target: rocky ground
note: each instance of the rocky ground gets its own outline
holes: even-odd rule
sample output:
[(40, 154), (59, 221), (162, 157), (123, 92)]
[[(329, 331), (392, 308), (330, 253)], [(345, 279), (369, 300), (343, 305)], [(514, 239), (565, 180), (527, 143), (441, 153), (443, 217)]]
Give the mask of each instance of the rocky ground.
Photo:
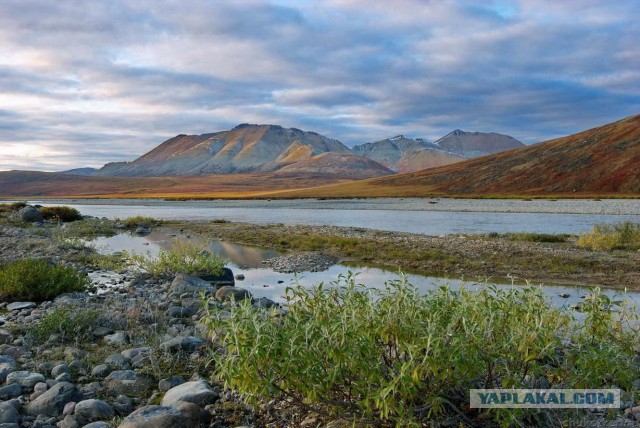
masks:
[[(0, 428), (37, 427), (123, 427), (269, 427), (326, 426), (339, 427), (342, 422), (331, 420), (286, 403), (273, 402), (260, 406), (249, 406), (236, 394), (211, 380), (211, 353), (217, 349), (202, 319), (204, 305), (220, 308), (227, 304), (232, 295), (236, 300), (248, 298), (258, 307), (273, 306), (273, 302), (265, 298), (253, 298), (250, 293), (237, 287), (218, 287), (215, 280), (208, 281), (182, 274), (163, 280), (154, 280), (130, 268), (110, 270), (71, 261), (85, 256), (89, 249), (60, 244), (38, 228), (21, 228), (0, 225), (0, 260), (7, 261), (29, 257), (44, 257), (57, 264), (73, 266), (87, 273), (92, 283), (91, 293), (62, 294), (50, 302), (0, 302)], [(209, 303), (204, 303), (199, 295), (203, 291), (212, 298)]]
[[(249, 297), (257, 308), (274, 305), (269, 299), (255, 297), (237, 287), (220, 287), (215, 283), (182, 274), (160, 280), (150, 278), (132, 268), (105, 268), (89, 262), (92, 250), (54, 237), (52, 225), (26, 228), (0, 224), (0, 263), (30, 257), (46, 258), (57, 264), (71, 265), (87, 274), (93, 283), (89, 293), (66, 294), (45, 302), (0, 302), (0, 428), (39, 427), (237, 427), (318, 427), (335, 428), (355, 426), (349, 422), (313, 412), (299, 404), (275, 401), (253, 406), (246, 404), (235, 392), (212, 380), (211, 353), (218, 349), (203, 321), (203, 309), (224, 307), (232, 295), (236, 300)], [(563, 256), (577, 252), (571, 248), (458, 236), (433, 237), (377, 232), (365, 229), (321, 227), (297, 227), (292, 229), (276, 226), (273, 232), (288, 239), (292, 233), (306, 237), (321, 236), (377, 241), (374, 253), (383, 251), (383, 243), (409, 248), (407, 260), (414, 251), (436, 247), (473, 259), (490, 254), (497, 258), (513, 253), (532, 250), (541, 255), (559, 253)], [(330, 265), (345, 254), (331, 250), (324, 253), (297, 253), (270, 261), (272, 268), (291, 271), (319, 269)], [(181, 223), (180, 228), (206, 234), (215, 233), (226, 238), (239, 237), (248, 225), (234, 224), (198, 225)], [(430, 426), (459, 426), (462, 421), (454, 417)], [(637, 426), (631, 417), (611, 426)], [(212, 298), (207, 303), (199, 297), (202, 290)], [(261, 236), (257, 227), (252, 236)], [(399, 265), (406, 261), (398, 258)]]

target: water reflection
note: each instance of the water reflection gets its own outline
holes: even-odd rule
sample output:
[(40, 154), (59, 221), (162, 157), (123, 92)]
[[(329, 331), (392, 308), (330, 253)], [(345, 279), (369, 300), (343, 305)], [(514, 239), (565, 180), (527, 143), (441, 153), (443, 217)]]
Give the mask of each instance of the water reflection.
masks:
[[(124, 250), (156, 256), (161, 248), (169, 249), (180, 240), (192, 242), (197, 245), (207, 245), (211, 250), (229, 262), (228, 266), (237, 274), (243, 274), (245, 278), (236, 285), (250, 290), (255, 296), (266, 297), (281, 303), (285, 301), (284, 297), (287, 287), (296, 284), (308, 287), (322, 282), (328, 285), (336, 280), (341, 275), (346, 275), (350, 272), (357, 272), (357, 282), (373, 288), (383, 288), (386, 282), (400, 279), (400, 272), (372, 267), (357, 267), (338, 264), (322, 272), (305, 272), (297, 275), (280, 273), (263, 266), (262, 261), (279, 255), (277, 251), (215, 240), (209, 242), (185, 235), (168, 235), (161, 231), (156, 230), (145, 236), (137, 236), (125, 233), (109, 237), (99, 237), (91, 242), (99, 252), (106, 254)], [(446, 285), (457, 291), (462, 286), (468, 289), (479, 290), (493, 285), (486, 282), (438, 278), (408, 273), (407, 280), (421, 292), (425, 293), (438, 287)], [(559, 307), (569, 307), (582, 303), (582, 297), (590, 292), (589, 288), (583, 287), (534, 284), (542, 290), (553, 304)], [(640, 293), (635, 292), (622, 295), (622, 291), (604, 290), (603, 294), (611, 297), (621, 296), (640, 307)], [(498, 288), (507, 289), (513, 287), (521, 289), (522, 285), (511, 285), (497, 284)]]

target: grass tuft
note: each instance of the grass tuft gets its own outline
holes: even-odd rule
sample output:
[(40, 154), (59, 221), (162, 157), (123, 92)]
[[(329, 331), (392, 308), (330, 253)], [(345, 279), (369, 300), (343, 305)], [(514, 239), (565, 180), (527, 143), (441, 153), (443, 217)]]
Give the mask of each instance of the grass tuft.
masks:
[(27, 300), (42, 301), (51, 299), (63, 293), (85, 291), (89, 283), (88, 278), (72, 268), (52, 265), (48, 261), (39, 259), (25, 259), (5, 265), (0, 270), (0, 300), (11, 301)]
[(77, 209), (71, 207), (65, 206), (55, 206), (53, 207), (46, 207), (40, 208), (40, 212), (44, 220), (63, 222), (64, 223), (77, 221), (84, 219), (80, 213)]
[(595, 250), (609, 251), (615, 249), (635, 250), (640, 249), (640, 224), (636, 224), (631, 222), (624, 222), (612, 226), (606, 225), (596, 225), (590, 232), (580, 235), (577, 244), (580, 247)]

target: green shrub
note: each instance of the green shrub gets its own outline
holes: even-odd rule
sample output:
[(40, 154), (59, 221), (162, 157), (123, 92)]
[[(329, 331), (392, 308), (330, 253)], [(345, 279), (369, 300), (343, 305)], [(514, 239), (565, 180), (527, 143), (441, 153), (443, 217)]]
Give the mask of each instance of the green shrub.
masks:
[(192, 244), (178, 241), (176, 241), (172, 249), (168, 250), (161, 249), (157, 257), (153, 257), (149, 254), (144, 255), (124, 252), (124, 255), (130, 262), (155, 277), (170, 277), (178, 273), (184, 273), (196, 275), (219, 275), (226, 262), (219, 256)]
[(11, 301), (27, 300), (42, 301), (51, 299), (63, 293), (85, 291), (89, 283), (88, 278), (72, 268), (68, 267), (51, 265), (48, 261), (39, 259), (26, 259), (8, 264), (0, 269), (0, 300)]
[[(446, 287), (422, 295), (404, 280), (389, 282), (384, 290), (372, 290), (356, 284), (352, 275), (328, 286), (320, 284), (308, 290), (299, 286), (289, 289), (287, 294), (288, 312), (283, 318), (254, 309), (247, 301), (232, 306), (223, 317), (211, 311), (204, 319), (225, 351), (214, 355), (216, 375), (249, 399), (283, 398), (331, 409), (340, 414), (395, 426), (414, 426), (422, 418), (433, 418), (443, 413), (463, 415), (462, 409), (468, 407), (468, 389), (473, 388), (535, 388), (534, 380), (543, 379), (568, 388), (585, 386), (596, 388), (613, 384), (630, 388), (631, 380), (638, 377), (638, 370), (633, 366), (635, 329), (627, 322), (633, 313), (599, 298), (593, 298), (585, 321), (577, 323), (571, 314), (548, 303), (538, 288), (489, 289), (477, 292), (465, 290), (454, 291)], [(535, 423), (539, 413), (522, 409), (490, 409), (488, 414), (503, 425), (527, 426)]]
[(557, 234), (537, 233), (533, 233), (524, 232), (520, 233), (512, 233), (505, 235), (508, 240), (514, 241), (537, 242), (544, 242), (555, 243), (566, 242), (570, 235), (564, 234)]
[(141, 223), (145, 223), (151, 225), (159, 224), (161, 222), (151, 217), (138, 215), (136, 216), (130, 217), (123, 220), (115, 220), (123, 223), (127, 229), (135, 229)]
[(44, 220), (47, 220), (63, 222), (73, 222), (78, 220), (82, 220), (82, 216), (78, 210), (74, 208), (66, 206), (56, 206), (52, 207), (46, 207), (40, 208), (40, 212)]
[(14, 212), (18, 211), (28, 205), (27, 204), (26, 202), (14, 202), (12, 203), (8, 203), (0, 204), (0, 213), (7, 213)]
[(640, 249), (640, 224), (636, 224), (629, 222), (624, 222), (612, 226), (606, 225), (596, 225), (590, 232), (580, 235), (577, 244), (580, 247), (595, 250), (601, 250), (624, 249), (635, 250)]
[(60, 228), (55, 231), (59, 236), (61, 238), (95, 237), (98, 236), (111, 236), (115, 234), (115, 231), (113, 225), (113, 221), (94, 218), (88, 218), (90, 219), (85, 219), (71, 223), (65, 224), (64, 227)]
[(44, 343), (55, 335), (60, 343), (67, 343), (71, 340), (81, 342), (89, 337), (96, 321), (100, 314), (99, 310), (78, 308), (65, 307), (55, 309), (48, 313), (35, 323), (27, 327), (26, 332), (28, 336), (36, 343)]

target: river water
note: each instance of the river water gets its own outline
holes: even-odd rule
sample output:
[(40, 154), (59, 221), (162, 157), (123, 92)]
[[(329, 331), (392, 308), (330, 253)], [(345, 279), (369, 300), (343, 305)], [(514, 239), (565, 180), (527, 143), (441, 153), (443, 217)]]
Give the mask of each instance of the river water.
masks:
[[(205, 241), (183, 235), (169, 235), (155, 229), (150, 235), (140, 236), (125, 233), (110, 237), (101, 237), (89, 242), (100, 252), (104, 254), (125, 250), (141, 254), (157, 255), (160, 249), (169, 249), (178, 241), (189, 241), (196, 245), (206, 247), (229, 262), (227, 266), (231, 268), (235, 274), (244, 274), (245, 280), (235, 282), (237, 286), (247, 289), (256, 297), (266, 297), (281, 303), (285, 301), (284, 297), (287, 287), (296, 283), (307, 287), (322, 282), (328, 285), (351, 272), (356, 273), (357, 282), (375, 288), (383, 288), (386, 282), (400, 279), (399, 272), (379, 268), (351, 266), (338, 264), (323, 272), (304, 272), (296, 275), (277, 272), (263, 265), (262, 261), (280, 255), (277, 251), (215, 240)], [(423, 293), (444, 285), (457, 289), (463, 286), (468, 289), (477, 290), (492, 285), (483, 281), (470, 279), (448, 279), (409, 274), (406, 275), (408, 282), (415, 286)], [(581, 287), (532, 284), (541, 288), (551, 302), (557, 306), (571, 306), (581, 303), (582, 297), (591, 290)], [(624, 298), (640, 306), (640, 293), (625, 293), (614, 290), (604, 290), (604, 294), (611, 297)], [(523, 287), (520, 285), (494, 285), (500, 288)]]
[(70, 205), (85, 215), (112, 218), (124, 218), (140, 215), (161, 219), (204, 220), (224, 219), (229, 221), (259, 224), (291, 224), (363, 227), (380, 230), (437, 235), (455, 233), (525, 232), (578, 234), (590, 230), (594, 224), (611, 224), (625, 221), (640, 222), (640, 200), (490, 200), (422, 199), (410, 198), (400, 199), (383, 198), (377, 199), (319, 200), (313, 199), (303, 200), (173, 201), (151, 200), (79, 200), (29, 201), (46, 205)]

